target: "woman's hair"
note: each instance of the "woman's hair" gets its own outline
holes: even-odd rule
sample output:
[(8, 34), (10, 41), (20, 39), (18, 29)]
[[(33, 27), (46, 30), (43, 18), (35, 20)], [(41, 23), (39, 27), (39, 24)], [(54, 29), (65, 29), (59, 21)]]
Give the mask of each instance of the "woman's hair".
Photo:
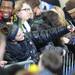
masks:
[(18, 12), (19, 10), (20, 12), (20, 8), (21, 10), (23, 3), (26, 1), (24, 0), (17, 0), (15, 3), (14, 9), (14, 13)]
[(54, 8), (49, 11), (44, 13), (46, 20), (46, 21), (51, 23), (51, 25), (56, 27), (57, 26), (66, 26), (68, 24), (65, 18), (65, 16), (63, 10), (59, 7), (55, 6)]

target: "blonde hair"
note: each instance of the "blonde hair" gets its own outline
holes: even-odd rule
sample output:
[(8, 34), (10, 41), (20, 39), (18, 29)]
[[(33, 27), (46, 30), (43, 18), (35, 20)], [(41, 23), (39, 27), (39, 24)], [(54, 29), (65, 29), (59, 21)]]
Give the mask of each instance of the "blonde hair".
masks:
[(18, 0), (15, 2), (14, 13), (16, 13), (20, 10), (22, 6), (25, 1), (26, 0)]
[(68, 23), (65, 18), (65, 15), (63, 11), (60, 7), (56, 6), (55, 5), (53, 9), (50, 10), (53, 11), (58, 14), (59, 18), (59, 20), (62, 26), (64, 26), (68, 25)]

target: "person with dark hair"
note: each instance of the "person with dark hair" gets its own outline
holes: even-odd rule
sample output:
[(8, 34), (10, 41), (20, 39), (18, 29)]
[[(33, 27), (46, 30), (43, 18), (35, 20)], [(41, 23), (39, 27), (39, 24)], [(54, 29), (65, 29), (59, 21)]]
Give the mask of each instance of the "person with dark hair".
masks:
[(64, 9), (65, 13), (65, 15), (69, 21), (70, 19), (75, 26), (74, 17), (75, 19), (75, 0), (69, 0), (65, 5)]
[[(30, 53), (29, 49), (34, 49), (32, 48), (32, 42), (30, 40), (32, 40), (35, 43), (36, 47), (40, 46), (41, 47), (43, 46), (43, 47), (48, 44), (48, 42), (50, 42), (56, 39), (54, 39), (60, 37), (70, 31), (67, 30), (66, 26), (61, 26), (56, 28), (47, 29), (46, 31), (45, 29), (42, 29), (40, 31), (32, 31), (32, 32), (27, 32), (27, 33), (25, 33), (25, 40), (28, 40), (28, 44), (26, 43), (26, 41), (25, 41), (25, 45), (24, 44), (23, 40), (22, 42), (20, 42), (22, 46), (23, 50), (19, 50), (17, 51), (18, 48), (21, 49), (19, 44), (19, 47), (18, 46), (14, 53), (14, 50), (13, 51), (10, 51), (12, 53), (10, 54), (13, 59), (14, 60), (22, 61), (22, 60), (26, 59), (27, 56), (30, 56), (30, 54), (34, 56), (36, 55), (37, 52), (36, 53), (34, 51), (36, 50), (33, 50), (34, 54), (33, 53)], [(27, 55), (26, 56), (24, 52), (27, 52), (28, 51)], [(17, 57), (15, 53), (17, 53)], [(28, 45), (31, 44), (31, 46)], [(12, 46), (12, 49), (14, 46)], [(30, 38), (30, 40), (28, 38)], [(27, 51), (25, 49), (27, 49)], [(15, 56), (16, 58), (14, 58)], [(54, 31), (54, 30), (56, 30)], [(62, 32), (62, 31), (64, 31)], [(42, 44), (44, 44), (42, 45)], [(27, 45), (25, 46), (25, 45)], [(35, 2), (35, 1), (34, 1)], [(58, 16), (59, 16), (59, 15)], [(24, 17), (24, 16), (23, 16)], [(35, 46), (34, 46), (35, 47)], [(36, 49), (36, 48), (35, 48)], [(31, 51), (32, 52), (32, 51)], [(23, 57), (23, 58), (22, 58)]]
[(53, 9), (53, 5), (50, 5), (42, 1), (38, 0), (32, 1), (34, 0), (25, 0), (25, 2), (29, 4), (31, 7), (33, 11), (35, 16), (39, 16), (44, 10), (46, 11), (47, 9), (47, 11), (51, 9), (52, 7)]
[[(75, 27), (75, 0), (70, 0), (68, 1), (67, 2), (65, 5), (64, 9), (63, 9), (65, 13), (65, 17), (66, 19), (69, 23), (69, 25), (70, 23), (72, 28), (74, 24)], [(66, 43), (70, 51), (73, 51), (74, 55), (75, 53), (74, 48), (75, 50), (74, 45), (75, 47), (75, 32), (74, 32), (69, 35), (71, 36), (67, 38), (68, 40), (68, 42)]]
[[(1, 13), (0, 20), (1, 18), (0, 23), (4, 23), (3, 24), (8, 26), (8, 27), (13, 25), (13, 18), (12, 20), (14, 6), (14, 0), (2, 0), (0, 7), (0, 15)], [(24, 34), (20, 34), (20, 37), (17, 38), (16, 36), (17, 40), (19, 40), (23, 35)], [(16, 29), (16, 33), (18, 30), (19, 29)], [(20, 30), (20, 32), (21, 32), (21, 31)], [(12, 40), (13, 40), (13, 39), (12, 38)], [(22, 40), (22, 39), (21, 38), (21, 40)]]
[[(5, 1), (7, 0), (2, 0), (0, 6), (0, 14), (3, 14), (0, 16), (2, 20), (1, 19), (0, 22), (3, 21), (1, 20), (6, 21), (4, 22), (9, 21), (9, 23), (13, 14), (12, 11), (14, 8), (14, 0), (9, 0)], [(9, 9), (8, 10), (8, 8), (9, 8)], [(7, 20), (7, 19), (8, 19), (9, 20)]]
[[(18, 26), (13, 23), (13, 19), (12, 18), (13, 14), (13, 10), (14, 8), (12, 2), (13, 1), (7, 0), (2, 0), (1, 6), (0, 7), (1, 9), (0, 10), (2, 14), (2, 17), (1, 22), (5, 23), (6, 26), (7, 24), (9, 28), (8, 32), (9, 30), (8, 35), (6, 35), (7, 37), (7, 39), (6, 51), (5, 56), (6, 54), (5, 58), (5, 59), (9, 61), (8, 63), (11, 62), (11, 64), (14, 60), (16, 62), (20, 61), (24, 61), (28, 59), (29, 57), (33, 59), (35, 58), (36, 60), (36, 48), (32, 41), (29, 39), (28, 35), (24, 37), (24, 33), (22, 31)], [(6, 58), (7, 55), (8, 58)]]
[[(62, 56), (58, 53), (56, 53), (58, 52), (54, 50), (54, 47), (53, 49), (51, 48), (48, 49), (50, 50), (46, 50), (41, 54), (40, 58), (39, 65), (41, 69), (42, 70), (46, 69), (52, 73), (53, 74), (60, 75), (62, 75), (62, 73), (61, 70), (62, 72), (62, 67), (63, 61)], [(58, 49), (56, 46), (55, 48)], [(58, 48), (60, 49), (62, 48)], [(61, 74), (60, 73), (61, 71)]]
[[(60, 37), (68, 32), (69, 32), (66, 27), (63, 26), (62, 28), (62, 26), (57, 28), (53, 28), (46, 30), (41, 30), (40, 32), (36, 31), (30, 32), (32, 33), (28, 32), (30, 33), (27, 32), (25, 35), (25, 38), (23, 32), (21, 32), (21, 30), (17, 28), (17, 24), (16, 27), (12, 27), (12, 29), (10, 33), (10, 34), (16, 32), (14, 35), (14, 37), (9, 35), (11, 37), (9, 39), (12, 41), (7, 41), (7, 53), (9, 53), (9, 55), (12, 59), (12, 61), (17, 61), (15, 62), (23, 61), (30, 57), (31, 57), (32, 60), (36, 61), (36, 59), (38, 55), (37, 56), (37, 51), (36, 47), (33, 42), (35, 42), (38, 46), (41, 41), (42, 45), (43, 43), (45, 47), (46, 44), (49, 44), (47, 43), (53, 40), (58, 37)], [(40, 46), (42, 47), (41, 44)]]
[[(12, 40), (17, 39), (15, 40), (20, 41), (24, 40), (24, 36), (22, 31), (19, 29), (17, 28), (19, 27), (15, 27), (17, 26), (13, 24), (12, 15), (13, 17), (13, 9), (14, 9), (13, 5), (14, 5), (13, 1), (7, 0), (2, 0), (0, 7), (0, 14), (1, 12), (0, 21), (1, 26), (2, 25), (6, 25), (3, 27), (7, 27), (5, 28), (1, 29), (5, 31), (3, 32), (7, 34), (5, 35), (7, 39), (11, 39)], [(20, 37), (19, 38), (19, 36), (20, 36)], [(8, 42), (8, 41), (7, 40), (7, 42)]]

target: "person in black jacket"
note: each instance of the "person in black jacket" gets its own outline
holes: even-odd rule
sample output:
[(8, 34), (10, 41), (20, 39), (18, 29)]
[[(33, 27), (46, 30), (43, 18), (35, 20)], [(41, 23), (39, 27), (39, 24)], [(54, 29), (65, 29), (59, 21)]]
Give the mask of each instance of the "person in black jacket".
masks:
[[(8, 48), (12, 49), (12, 52), (11, 50), (7, 53), (10, 53), (10, 57), (14, 59), (13, 60), (21, 61), (25, 60), (29, 57), (31, 56), (33, 58), (37, 56), (37, 52), (39, 51), (36, 50), (36, 46), (38, 49), (43, 47), (49, 43), (50, 42), (51, 42), (57, 38), (58, 38), (69, 32), (69, 29), (68, 31), (67, 26), (63, 26), (59, 25), (61, 26), (50, 28), (45, 29), (47, 30), (43, 29), (42, 29), (39, 31), (36, 30), (36, 31), (27, 32), (23, 35), (25, 35), (25, 39), (23, 41), (17, 42), (19, 44), (15, 45), (17, 44), (11, 45), (14, 44), (10, 42), (11, 46), (9, 45), (8, 44)], [(13, 48), (16, 47), (15, 49)], [(34, 41), (34, 45), (33, 43)], [(41, 47), (38, 47), (39, 46)], [(31, 49), (33, 50), (30, 50)]]
[[(0, 22), (2, 26), (2, 23), (6, 25), (11, 25), (9, 26), (8, 27), (8, 32), (7, 30), (8, 35), (6, 34), (7, 39), (6, 43), (7, 41), (6, 47), (6, 51), (4, 59), (6, 59), (8, 62), (9, 64), (11, 60), (12, 62), (15, 61), (21, 61), (25, 60), (30, 57), (34, 59), (34, 56), (36, 59), (35, 55), (36, 55), (35, 51), (36, 53), (36, 48), (31, 40), (27, 40), (30, 38), (27, 38), (24, 42), (24, 33), (17, 27), (18, 26), (14, 24), (12, 19), (11, 19), (13, 15), (12, 13), (13, 11), (14, 5), (13, 1), (9, 0), (8, 1), (2, 0), (0, 7), (1, 14), (2, 12), (3, 14), (1, 16), (1, 21)], [(31, 54), (32, 52), (32, 56)], [(19, 57), (20, 56), (22, 57)]]
[[(32, 57), (30, 58), (36, 62), (36, 57), (38, 56), (37, 53), (38, 55), (37, 50), (35, 44), (39, 45), (39, 43), (44, 44), (43, 46), (47, 45), (47, 43), (52, 41), (56, 39), (54, 38), (56, 38), (60, 37), (69, 32), (69, 31), (66, 26), (58, 26), (60, 27), (55, 28), (57, 27), (49, 29), (48, 30), (34, 31), (27, 33), (29, 32), (25, 33), (25, 36), (23, 40), (19, 41), (15, 40), (16, 35), (17, 34), (17, 36), (19, 36), (17, 33), (15, 34), (14, 37), (14, 39), (12, 40), (11, 39), (13, 36), (11, 36), (9, 35), (10, 38), (9, 38), (11, 41), (8, 41), (7, 44), (7, 52), (5, 52), (9, 54), (8, 57), (9, 55), (12, 60), (10, 61), (16, 61), (16, 62), (20, 61), (24, 61), (25, 60), (29, 57)], [(14, 30), (14, 27), (11, 28), (13, 29), (9, 32), (11, 33), (9, 34), (14, 33), (19, 31), (14, 31), (18, 29), (17, 25), (16, 25), (15, 29), (16, 27), (17, 29)]]
[[(18, 44), (18, 47), (16, 47), (16, 44), (12, 45), (14, 43), (10, 42), (10, 44), (8, 45), (8, 48), (10, 48), (11, 49), (12, 48), (13, 50), (10, 50), (9, 54), (10, 53), (11, 58), (13, 58), (13, 60), (23, 61), (27, 57), (28, 54), (28, 58), (30, 56), (30, 52), (31, 52), (31, 56), (34, 57), (37, 54), (33, 55), (35, 52), (34, 52), (35, 51), (34, 49), (35, 49), (35, 45), (32, 44), (32, 41), (36, 44), (37, 47), (40, 43), (41, 48), (48, 44), (49, 42), (51, 42), (57, 38), (60, 37), (69, 32), (69, 30), (68, 31), (66, 27), (58, 27), (58, 28), (49, 29), (49, 30), (33, 31), (25, 34), (25, 41), (23, 40), (23, 42), (21, 41), (20, 44)], [(27, 47), (27, 51), (25, 51)], [(33, 48), (32, 50), (29, 49)], [(15, 50), (14, 50), (14, 47), (15, 47)], [(26, 55), (26, 53), (29, 53)], [(21, 48), (23, 49), (21, 50)], [(33, 53), (31, 51), (33, 51)], [(30, 38), (30, 41), (29, 38)], [(54, 30), (56, 30), (54, 31)], [(33, 40), (31, 41), (31, 40)], [(11, 44), (11, 46), (10, 45)], [(25, 44), (27, 44), (25, 45)], [(17, 49), (19, 49), (17, 50)], [(42, 46), (43, 45), (43, 46)], [(26, 56), (25, 55), (26, 55)]]

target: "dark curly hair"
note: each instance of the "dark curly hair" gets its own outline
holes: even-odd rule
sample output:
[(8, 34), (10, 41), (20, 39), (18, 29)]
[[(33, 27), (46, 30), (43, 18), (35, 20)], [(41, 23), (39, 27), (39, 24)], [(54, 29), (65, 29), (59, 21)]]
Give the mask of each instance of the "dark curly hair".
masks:
[(13, 9), (15, 5), (15, 0), (4, 0), (0, 0), (0, 6), (2, 2), (3, 1), (11, 1), (13, 4)]

